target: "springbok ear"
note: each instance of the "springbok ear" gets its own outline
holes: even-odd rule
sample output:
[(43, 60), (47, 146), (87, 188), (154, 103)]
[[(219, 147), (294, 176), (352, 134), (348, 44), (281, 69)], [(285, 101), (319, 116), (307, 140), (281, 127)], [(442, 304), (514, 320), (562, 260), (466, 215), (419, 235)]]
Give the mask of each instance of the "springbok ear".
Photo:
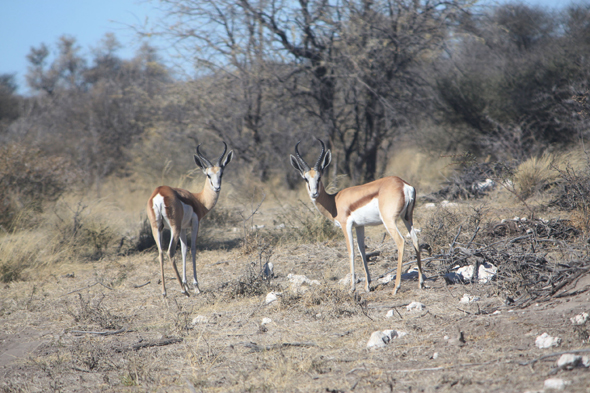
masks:
[(331, 150), (328, 150), (325, 155), (323, 161), (322, 166), (321, 164), (321, 169), (324, 170), (331, 162)]
[(207, 174), (207, 170), (208, 166), (203, 162), (202, 161), (198, 155), (194, 155), (194, 160), (196, 165), (202, 169), (203, 173)]
[(303, 177), (303, 171), (300, 166), (296, 158), (292, 155), (290, 155), (290, 160), (291, 164), (295, 170), (296, 169)]
[(224, 167), (231, 162), (231, 161), (233, 157), (233, 150), (231, 150), (225, 158), (223, 164), (222, 162), (222, 167)]

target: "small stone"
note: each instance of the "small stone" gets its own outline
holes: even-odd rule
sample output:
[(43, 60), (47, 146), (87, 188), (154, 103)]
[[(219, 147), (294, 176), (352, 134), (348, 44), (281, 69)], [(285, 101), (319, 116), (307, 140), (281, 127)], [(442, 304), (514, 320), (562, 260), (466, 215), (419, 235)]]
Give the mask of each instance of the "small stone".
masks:
[(394, 339), (404, 337), (407, 333), (407, 332), (392, 330), (387, 330), (383, 331), (377, 331), (373, 332), (367, 344), (367, 348), (370, 349), (380, 348), (385, 346), (390, 343)]
[(559, 346), (561, 342), (561, 339), (557, 337), (552, 337), (547, 334), (548, 333), (543, 333), (542, 335), (537, 337), (535, 343), (535, 344), (538, 348), (542, 349)]
[(264, 325), (272, 323), (272, 320), (270, 318), (266, 317), (264, 319), (263, 317), (261, 324)]
[(391, 341), (391, 337), (381, 331), (376, 331), (374, 332), (373, 332), (367, 344), (367, 348), (369, 349), (376, 348), (380, 348), (384, 347)]
[(460, 299), (460, 303), (465, 304), (476, 302), (480, 300), (480, 297), (476, 296), (471, 296), (467, 294), (464, 294), (462, 298)]
[(432, 355), (431, 359), (435, 360), (437, 359), (439, 355), (438, 356), (438, 352), (436, 352)]
[(208, 323), (208, 319), (206, 316), (198, 315), (192, 321), (192, 325), (203, 324), (204, 324)]
[(582, 364), (582, 356), (580, 356), (572, 354), (564, 354), (558, 359), (557, 364), (558, 368), (568, 369), (572, 369)]
[(394, 315), (394, 310), (392, 309), (393, 310), (389, 310), (386, 315), (387, 318), (390, 318), (394, 316), (395, 314)]
[(277, 292), (272, 292), (268, 293), (265, 300), (265, 304), (270, 304), (278, 300), (278, 296), (279, 296), (283, 293)]
[(575, 316), (575, 317), (570, 318), (571, 323), (574, 325), (584, 325), (588, 319), (589, 314), (586, 312), (584, 312), (580, 314)]
[(413, 301), (407, 307), (407, 311), (413, 311), (415, 312), (422, 311), (425, 309), (425, 305), (419, 302)]
[[(351, 275), (349, 272), (347, 275), (338, 282), (340, 286), (345, 287), (351, 287)], [(364, 278), (360, 278), (359, 276), (355, 274), (355, 284), (358, 284), (364, 281)]]
[(551, 378), (544, 381), (544, 388), (547, 389), (563, 390), (569, 383), (569, 381), (566, 381), (560, 378)]
[(390, 273), (385, 276), (377, 280), (376, 282), (379, 284), (385, 285), (389, 283), (395, 279), (395, 274), (391, 273)]

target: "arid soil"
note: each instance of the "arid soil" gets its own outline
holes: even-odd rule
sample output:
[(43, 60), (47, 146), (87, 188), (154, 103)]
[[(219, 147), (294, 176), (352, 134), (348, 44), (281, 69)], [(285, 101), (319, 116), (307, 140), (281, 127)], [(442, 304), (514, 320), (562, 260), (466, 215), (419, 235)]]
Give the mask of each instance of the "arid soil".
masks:
[[(506, 304), (507, 295), (496, 280), (486, 284), (446, 284), (435, 259), (426, 264), (427, 288), (419, 291), (417, 279), (404, 280), (396, 297), (391, 294), (393, 283), (373, 286), (372, 292), (352, 295), (338, 283), (348, 272), (348, 261), (342, 236), (323, 243), (309, 244), (282, 242), (269, 247), (254, 236), (251, 247), (238, 246), (235, 239), (219, 242), (215, 248), (199, 250), (197, 266), (202, 294), (183, 297), (170, 265), (166, 264), (167, 299), (162, 299), (157, 258), (155, 250), (109, 260), (41, 268), (27, 280), (3, 284), (0, 297), (0, 392), (84, 392), (115, 391), (185, 392), (265, 391), (274, 392), (419, 392), (527, 392), (542, 391), (547, 378), (563, 378), (568, 392), (590, 392), (590, 369), (558, 370), (555, 365), (561, 351), (590, 349), (587, 336), (590, 324), (574, 328), (569, 318), (590, 309), (590, 275), (585, 274), (548, 299), (522, 307)], [(370, 269), (374, 279), (394, 269), (397, 252), (390, 238), (383, 242), (382, 229), (368, 231), (367, 252), (381, 252), (371, 260)], [(369, 350), (365, 347), (373, 331), (389, 329), (408, 333), (382, 348)], [(536, 348), (535, 338), (544, 333), (561, 338), (561, 345), (548, 349)], [(293, 289), (287, 275), (303, 275), (321, 284)], [(275, 278), (264, 280), (259, 274), (265, 261), (273, 262)], [(411, 312), (405, 307), (414, 300), (425, 304), (425, 310)], [(266, 306), (265, 297), (271, 291), (282, 292), (278, 300)], [(459, 303), (464, 294), (481, 298), (470, 304)], [(407, 246), (406, 261), (415, 258)], [(386, 317), (388, 310), (394, 310), (393, 317)]]

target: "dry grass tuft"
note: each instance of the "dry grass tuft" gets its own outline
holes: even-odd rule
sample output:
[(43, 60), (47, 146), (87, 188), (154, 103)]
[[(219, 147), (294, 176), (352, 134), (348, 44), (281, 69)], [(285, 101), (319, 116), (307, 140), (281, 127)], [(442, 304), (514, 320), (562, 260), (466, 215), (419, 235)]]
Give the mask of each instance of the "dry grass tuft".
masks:
[(529, 159), (518, 166), (514, 173), (513, 180), (516, 190), (523, 199), (527, 199), (548, 189), (554, 184), (558, 176), (557, 172), (553, 169), (556, 158), (553, 154), (546, 153), (539, 157), (534, 157)]

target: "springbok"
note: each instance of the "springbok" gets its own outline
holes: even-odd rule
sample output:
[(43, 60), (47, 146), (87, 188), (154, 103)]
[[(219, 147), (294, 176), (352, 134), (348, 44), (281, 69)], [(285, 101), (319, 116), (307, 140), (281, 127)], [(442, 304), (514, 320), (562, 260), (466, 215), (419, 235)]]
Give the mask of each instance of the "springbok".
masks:
[[(191, 228), (191, 248), (193, 272), (193, 284), (195, 288), (195, 294), (201, 293), (198, 285), (196, 269), (196, 241), (200, 222), (207, 213), (214, 208), (219, 196), (223, 173), (226, 166), (233, 158), (233, 150), (224, 158), (228, 145), (224, 142), (224, 150), (214, 166), (199, 150), (200, 144), (196, 149), (197, 153), (194, 157), (195, 164), (202, 169), (207, 177), (202, 191), (198, 193), (192, 193), (183, 189), (166, 186), (160, 186), (155, 189), (147, 203), (147, 213), (151, 226), (153, 235), (158, 248), (161, 271), (162, 295), (166, 296), (162, 243), (162, 234), (165, 227), (171, 229), (171, 238), (168, 250), (168, 255), (170, 259), (183, 294), (189, 296), (186, 274), (186, 257), (187, 249), (186, 230)], [(174, 258), (177, 245), (180, 238), (183, 263), (183, 276), (181, 280)]]
[(354, 243), (352, 229), (356, 229), (358, 248), (363, 261), (366, 280), (365, 291), (370, 291), (370, 278), (365, 251), (364, 236), (364, 227), (383, 224), (390, 235), (396, 243), (398, 250), (398, 266), (393, 296), (397, 293), (401, 283), (402, 260), (404, 248), (404, 240), (397, 227), (396, 219), (400, 217), (410, 234), (414, 248), (416, 252), (419, 275), (419, 289), (424, 287), (419, 246), (416, 231), (413, 225), (413, 213), (416, 197), (416, 191), (412, 186), (397, 176), (385, 177), (366, 184), (343, 189), (335, 194), (328, 194), (325, 189), (321, 180), (324, 169), (331, 163), (331, 150), (326, 151), (324, 142), (318, 139), (321, 145), (321, 153), (313, 168), (306, 164), (298, 150), (299, 141), (295, 147), (296, 156), (290, 155), (291, 165), (297, 170), (306, 182), (308, 194), (319, 212), (340, 227), (344, 234), (350, 259), (351, 281), (351, 291), (354, 292), (356, 286), (354, 256)]

